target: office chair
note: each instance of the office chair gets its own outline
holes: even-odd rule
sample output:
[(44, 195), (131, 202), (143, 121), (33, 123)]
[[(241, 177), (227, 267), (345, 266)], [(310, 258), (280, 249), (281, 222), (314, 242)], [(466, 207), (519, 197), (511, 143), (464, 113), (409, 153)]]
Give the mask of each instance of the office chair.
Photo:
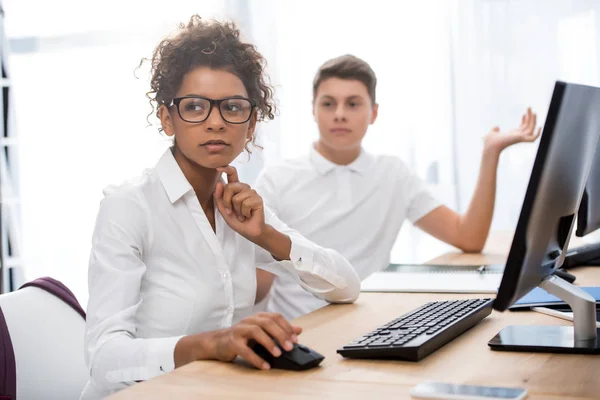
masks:
[(85, 313), (71, 291), (59, 281), (47, 277), (37, 279), (23, 285), (19, 290), (0, 295), (0, 366), (5, 367), (0, 369), (0, 400), (58, 399), (78, 399), (88, 379), (89, 375), (84, 359), (84, 349)]

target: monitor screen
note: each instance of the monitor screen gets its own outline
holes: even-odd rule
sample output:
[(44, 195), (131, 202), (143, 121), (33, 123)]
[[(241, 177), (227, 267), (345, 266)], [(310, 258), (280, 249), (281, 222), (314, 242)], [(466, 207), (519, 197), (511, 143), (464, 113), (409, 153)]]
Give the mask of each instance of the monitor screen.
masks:
[(576, 235), (582, 237), (591, 233), (600, 228), (600, 142), (597, 147), (592, 165), (589, 174), (585, 190), (582, 198), (577, 217), (577, 226)]
[(493, 307), (501, 312), (505, 310), (551, 275), (554, 269), (562, 263), (591, 166), (600, 133), (600, 88), (556, 82), (542, 135), (503, 276)]

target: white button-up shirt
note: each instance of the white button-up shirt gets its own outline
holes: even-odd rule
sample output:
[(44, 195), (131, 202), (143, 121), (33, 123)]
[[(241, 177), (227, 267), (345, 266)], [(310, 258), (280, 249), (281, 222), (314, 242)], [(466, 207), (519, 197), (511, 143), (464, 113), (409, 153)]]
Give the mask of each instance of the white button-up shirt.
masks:
[(145, 380), (174, 369), (174, 348), (181, 336), (229, 327), (252, 313), (256, 291), (255, 267), (259, 267), (288, 277), (320, 298), (332, 302), (352, 302), (357, 298), (360, 286), (358, 277), (347, 260), (335, 251), (319, 247), (289, 228), (265, 206), (265, 221), (279, 231), (288, 235), (292, 242), (290, 261), (277, 262), (264, 250), (230, 229), (219, 212), (215, 213), (216, 233), (212, 228), (193, 190), (174, 158), (171, 151), (167, 150), (154, 169), (148, 170), (139, 178), (116, 187), (107, 188), (101, 204), (92, 241), (92, 248), (89, 265), (89, 297), (85, 343), (85, 354), (91, 377), (82, 395), (84, 399), (101, 398), (137, 381)]
[[(413, 223), (441, 205), (432, 195), (424, 183), (399, 158), (385, 155), (372, 155), (362, 150), (358, 158), (348, 165), (338, 165), (328, 160), (312, 147), (309, 156), (290, 160), (265, 168), (257, 180), (255, 187), (265, 202), (280, 219), (308, 239), (322, 246), (336, 250), (349, 260), (362, 280), (374, 272), (385, 268), (389, 265), (391, 251), (403, 222), (407, 219)], [(323, 301), (298, 289), (293, 280), (287, 277), (277, 277), (266, 301), (267, 311), (279, 312), (291, 319), (312, 311), (324, 305)]]

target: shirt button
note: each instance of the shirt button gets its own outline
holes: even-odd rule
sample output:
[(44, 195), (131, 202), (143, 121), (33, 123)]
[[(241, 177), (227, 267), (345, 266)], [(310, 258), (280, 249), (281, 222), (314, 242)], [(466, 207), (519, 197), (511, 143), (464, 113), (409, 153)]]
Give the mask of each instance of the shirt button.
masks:
[(229, 279), (229, 275), (230, 276), (228, 271), (224, 271), (222, 274), (223, 278), (225, 279)]
[(228, 306), (227, 310), (229, 313), (233, 313), (234, 309), (234, 307), (232, 306)]

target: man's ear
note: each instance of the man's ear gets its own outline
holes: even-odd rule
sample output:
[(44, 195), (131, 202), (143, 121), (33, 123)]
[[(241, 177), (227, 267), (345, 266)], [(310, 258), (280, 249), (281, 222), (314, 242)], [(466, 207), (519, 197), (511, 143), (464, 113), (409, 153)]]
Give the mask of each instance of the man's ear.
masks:
[(372, 108), (372, 112), (371, 117), (370, 124), (373, 124), (375, 121), (378, 115), (378, 103), (374, 104)]
[(171, 116), (168, 108), (163, 104), (159, 108), (159, 115), (163, 131), (164, 131), (167, 136), (173, 136), (175, 133), (174, 125), (173, 124), (173, 120)]

